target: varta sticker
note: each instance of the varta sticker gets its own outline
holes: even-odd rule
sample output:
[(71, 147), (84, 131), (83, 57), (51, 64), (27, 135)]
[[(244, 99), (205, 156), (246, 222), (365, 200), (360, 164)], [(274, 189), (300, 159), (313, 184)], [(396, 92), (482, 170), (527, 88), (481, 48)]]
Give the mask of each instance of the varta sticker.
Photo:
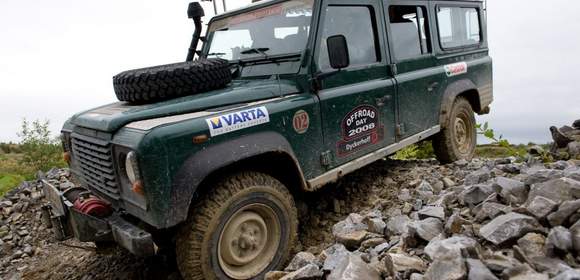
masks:
[(463, 62), (459, 62), (461, 63), (457, 63), (446, 65), (444, 67), (446, 74), (449, 77), (451, 77), (467, 73), (468, 69), (467, 63)]
[(270, 121), (269, 117), (269, 113), (266, 107), (262, 106), (261, 107), (253, 108), (236, 112), (230, 113), (207, 119), (206, 120), (212, 137), (224, 134), (267, 123)]

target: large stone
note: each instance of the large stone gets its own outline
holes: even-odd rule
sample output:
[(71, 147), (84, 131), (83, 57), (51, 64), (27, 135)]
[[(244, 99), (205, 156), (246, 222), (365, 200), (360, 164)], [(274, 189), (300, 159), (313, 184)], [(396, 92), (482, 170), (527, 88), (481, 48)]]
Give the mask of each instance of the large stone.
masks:
[(524, 183), (517, 180), (512, 179), (504, 177), (496, 177), (493, 185), (494, 189), (499, 193), (505, 198), (509, 198), (514, 197), (515, 201), (510, 201), (516, 203), (522, 203), (526, 201), (527, 195), (527, 190)]
[(516, 280), (548, 280), (549, 276), (544, 274), (538, 273), (532, 269), (529, 265), (525, 264), (523, 265), (519, 265), (504, 271), (503, 275), (505, 279)]
[(531, 259), (533, 265), (537, 271), (550, 276), (550, 277), (554, 277), (564, 271), (571, 269), (569, 265), (563, 261), (557, 258), (543, 257), (535, 257)]
[(500, 251), (494, 253), (491, 255), (486, 257), (483, 261), (490, 270), (496, 274), (500, 274), (506, 270), (522, 264), (515, 259), (509, 256), (502, 254), (504, 253)]
[(389, 255), (392, 261), (395, 271), (400, 272), (411, 271), (424, 272), (427, 268), (427, 264), (422, 260), (418, 257), (414, 256), (410, 256), (405, 254), (400, 254), (390, 253)]
[(293, 258), (289, 264), (284, 270), (290, 272), (295, 271), (309, 264), (314, 264), (318, 265), (316, 255), (315, 257), (312, 253), (306, 252), (298, 252)]
[(580, 220), (579, 220), (568, 229), (570, 230), (572, 239), (573, 247), (577, 254), (580, 254)]
[(546, 241), (546, 247), (548, 251), (553, 251), (551, 250), (557, 249), (561, 251), (568, 251), (572, 249), (572, 236), (569, 230), (561, 226), (558, 226), (551, 229)]
[(563, 172), (560, 170), (549, 169), (543, 168), (531, 168), (527, 170), (526, 174), (527, 176), (524, 182), (525, 184), (530, 186), (534, 184), (542, 183), (547, 181), (559, 178), (563, 176)]
[(557, 203), (561, 203), (565, 201), (572, 200), (580, 197), (580, 182), (569, 178), (558, 178), (542, 183), (532, 185), (530, 192), (528, 196), (528, 203), (538, 196), (542, 196), (549, 199), (553, 200)]
[(431, 240), (443, 232), (443, 226), (442, 221), (436, 218), (426, 218), (426, 219), (414, 222), (409, 226), (414, 228), (416, 234), (422, 239), (427, 241)]
[(527, 211), (538, 219), (543, 220), (552, 212), (557, 208), (558, 204), (554, 201), (545, 197), (541, 196), (537, 196), (531, 200), (526, 207)]
[(464, 185), (473, 185), (483, 183), (487, 181), (491, 178), (491, 172), (488, 168), (484, 167), (471, 173), (466, 176), (464, 181)]
[(570, 168), (566, 170), (564, 170), (564, 176), (568, 178), (573, 179), (577, 181), (580, 181), (580, 168)]
[(449, 255), (462, 256), (462, 250), (474, 251), (476, 252), (480, 250), (479, 245), (476, 240), (468, 237), (462, 236), (455, 236), (446, 239), (440, 240), (433, 240), (425, 247), (424, 252), (431, 260), (436, 260), (444, 257)]
[(402, 235), (402, 234), (407, 232), (408, 230), (408, 226), (411, 222), (412, 221), (408, 216), (404, 215), (398, 215), (388, 219), (386, 230), (387, 235)]
[(580, 279), (580, 269), (569, 269), (571, 270), (567, 270), (559, 274), (554, 278), (551, 280), (576, 280)]
[(469, 187), (462, 192), (461, 192), (459, 196), (462, 203), (472, 208), (482, 202), (487, 198), (493, 193), (493, 188), (489, 185), (475, 185)]
[(477, 212), (476, 216), (476, 220), (480, 222), (483, 221), (487, 219), (493, 219), (498, 216), (504, 214), (505, 214), (511, 211), (511, 207), (501, 204), (493, 202), (485, 202), (481, 204), (481, 206)]
[(528, 233), (521, 238), (517, 242), (519, 246), (523, 251), (527, 257), (531, 258), (540, 256), (544, 256), (543, 252), (546, 239), (543, 235), (536, 233)]
[(348, 257), (343, 259), (338, 266), (334, 269), (326, 279), (329, 280), (379, 280), (382, 278), (376, 270), (366, 263), (357, 255), (352, 254)]
[(422, 219), (428, 218), (430, 217), (437, 218), (441, 220), (445, 220), (445, 212), (443, 207), (437, 206), (426, 206), (418, 212), (419, 218)]
[(333, 226), (332, 231), (333, 235), (338, 243), (344, 244), (348, 248), (356, 249), (365, 239), (368, 235), (367, 228), (368, 230), (368, 225), (363, 222), (363, 217), (358, 214), (351, 214), (344, 220), (339, 222)]
[(575, 141), (573, 142), (572, 142), (567, 145), (567, 149), (568, 153), (572, 159), (580, 159), (580, 142)]
[(341, 263), (343, 259), (351, 255), (351, 253), (346, 249), (344, 245), (340, 244), (336, 244), (326, 249), (322, 252), (320, 257), (323, 262), (323, 271), (332, 271)]
[(319, 268), (317, 265), (312, 264), (308, 264), (300, 269), (290, 273), (283, 277), (279, 279), (282, 280), (314, 280), (321, 279), (323, 275), (323, 273)]
[(382, 217), (364, 217), (363, 221), (367, 226), (368, 227), (368, 231), (374, 233), (383, 235), (385, 231), (386, 225), (387, 224), (383, 221)]
[(450, 254), (437, 259), (430, 265), (424, 276), (424, 279), (429, 280), (437, 280), (441, 279), (452, 280), (457, 280), (464, 279), (467, 274), (467, 267), (466, 269), (465, 261), (461, 255), (452, 255)]
[(480, 229), (480, 236), (497, 245), (501, 244), (505, 242), (522, 236), (529, 232), (540, 230), (542, 228), (535, 218), (517, 213), (512, 212), (501, 216), (494, 219)]
[(468, 279), (471, 280), (498, 280), (498, 278), (487, 268), (483, 262), (478, 259), (467, 259), (466, 262), (469, 273), (468, 274)]
[(566, 201), (564, 202), (559, 206), (557, 211), (552, 213), (548, 215), (548, 218), (547, 218), (549, 222), (553, 227), (558, 226), (564, 224), (567, 219), (575, 212), (580, 209), (580, 199), (578, 200), (570, 201)]

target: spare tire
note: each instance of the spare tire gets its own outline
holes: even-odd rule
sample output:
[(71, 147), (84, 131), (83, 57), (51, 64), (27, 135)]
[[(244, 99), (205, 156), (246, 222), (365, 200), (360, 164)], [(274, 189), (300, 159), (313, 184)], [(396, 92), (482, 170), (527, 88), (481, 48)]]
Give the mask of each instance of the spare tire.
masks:
[(126, 71), (121, 73), (113, 77), (114, 88), (117, 98), (121, 101), (126, 101), (134, 103), (144, 103), (165, 100), (183, 96), (196, 94), (224, 87), (231, 82), (231, 74), (228, 61), (223, 59), (205, 59), (189, 62), (178, 63)]

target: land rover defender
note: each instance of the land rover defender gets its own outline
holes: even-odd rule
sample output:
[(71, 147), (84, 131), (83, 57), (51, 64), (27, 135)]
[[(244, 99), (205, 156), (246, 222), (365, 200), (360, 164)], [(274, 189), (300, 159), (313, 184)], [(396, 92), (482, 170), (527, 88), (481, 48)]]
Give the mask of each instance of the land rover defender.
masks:
[(293, 196), (315, 191), (353, 171), (384, 158), (413, 143), (431, 139), (439, 162), (446, 163), (473, 157), (476, 143), (475, 114), (487, 114), (492, 100), (492, 60), (489, 56), (484, 3), (475, 0), (273, 0), (258, 2), (244, 8), (217, 15), (209, 21), (206, 36), (201, 36), (203, 11), (198, 3), (191, 3), (187, 14), (195, 21), (196, 30), (185, 62), (123, 72), (112, 79), (119, 102), (76, 114), (63, 125), (62, 136), (66, 159), (80, 186), (62, 191), (45, 181), (45, 192), (50, 201), (51, 218), (58, 237), (64, 239), (72, 237), (99, 245), (113, 241), (135, 254), (145, 256), (156, 254), (160, 248), (174, 248), (178, 266), (185, 279), (261, 279), (266, 272), (283, 268), (296, 240), (299, 221)]

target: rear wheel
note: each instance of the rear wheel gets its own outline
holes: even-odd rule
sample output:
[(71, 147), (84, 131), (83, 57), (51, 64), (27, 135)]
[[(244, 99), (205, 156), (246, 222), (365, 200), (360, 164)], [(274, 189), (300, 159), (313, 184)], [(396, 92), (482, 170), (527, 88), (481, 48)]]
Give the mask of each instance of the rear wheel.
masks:
[(252, 172), (244, 172), (227, 178), (216, 185), (212, 191), (194, 207), (187, 223), (179, 232), (176, 246), (177, 262), (182, 275), (185, 279), (246, 279), (263, 278), (266, 272), (279, 269), (283, 266), (296, 239), (298, 223), (296, 208), (291, 194), (279, 181), (265, 174)]
[(468, 100), (462, 97), (460, 97), (455, 100), (445, 127), (433, 140), (434, 151), (438, 159), (441, 163), (450, 163), (461, 159), (470, 160), (474, 157), (476, 143), (475, 118), (474, 112)]

